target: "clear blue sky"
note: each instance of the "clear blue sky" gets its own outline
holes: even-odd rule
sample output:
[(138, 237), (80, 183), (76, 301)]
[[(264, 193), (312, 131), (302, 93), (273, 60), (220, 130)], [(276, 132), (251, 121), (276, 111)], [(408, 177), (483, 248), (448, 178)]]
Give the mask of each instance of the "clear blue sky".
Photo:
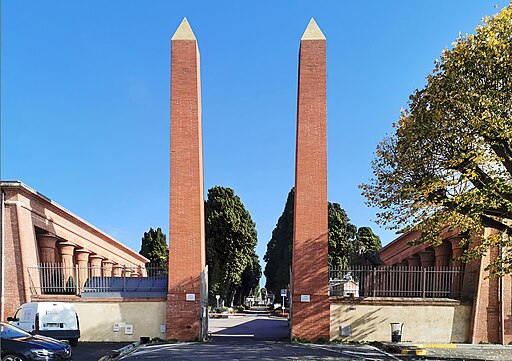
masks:
[(233, 188), (251, 213), (258, 230), (258, 253), (262, 256), (294, 180), (297, 71), (299, 41), (311, 17), (315, 18), (327, 38), (328, 148), (329, 201), (340, 203), (356, 226), (371, 226), (386, 244), (396, 236), (374, 224), (376, 210), (366, 206), (357, 186), (371, 178), (371, 162), (377, 143), (388, 133), (414, 89), (422, 86), (437, 57), (462, 33), (472, 32), (483, 16), (492, 14), (508, 4), (506, 0), (366, 1), (120, 1), (45, 1), (3, 0), (1, 17), (1, 179), (20, 180), (137, 251), (143, 232), (160, 226), (167, 234), (169, 225), (169, 111), (170, 39), (184, 16), (188, 18), (198, 40), (201, 57), (205, 190), (216, 185)]

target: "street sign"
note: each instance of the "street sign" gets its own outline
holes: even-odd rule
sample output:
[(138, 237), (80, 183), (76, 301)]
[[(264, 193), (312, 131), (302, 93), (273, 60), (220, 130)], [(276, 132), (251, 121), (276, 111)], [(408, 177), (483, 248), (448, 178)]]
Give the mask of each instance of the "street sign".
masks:
[(281, 289), (281, 295), (282, 297), (286, 297), (287, 295), (287, 289)]
[(220, 299), (220, 295), (217, 295), (215, 296), (218, 301)]

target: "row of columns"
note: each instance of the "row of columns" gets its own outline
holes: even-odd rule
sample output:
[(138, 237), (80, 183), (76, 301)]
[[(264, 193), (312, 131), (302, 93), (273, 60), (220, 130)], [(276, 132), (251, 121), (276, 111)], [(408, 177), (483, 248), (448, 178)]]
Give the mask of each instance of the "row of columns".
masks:
[[(460, 243), (460, 238), (451, 238), (444, 241), (441, 245), (434, 247), (429, 247), (393, 265), (400, 267), (416, 268), (420, 267), (425, 268), (430, 268), (457, 267), (462, 268), (463, 264), (458, 258), (463, 255), (463, 249)], [(449, 289), (449, 293), (443, 294), (446, 297), (459, 297), (462, 289), (462, 283), (463, 277), (461, 273), (454, 273), (449, 276), (438, 274), (428, 279), (428, 285), (422, 285), (430, 288), (434, 295), (439, 290), (445, 291)], [(405, 278), (399, 280), (400, 286), (404, 289), (407, 282), (407, 288), (420, 289), (420, 275), (416, 273), (411, 273)], [(427, 280), (422, 281), (427, 283)]]
[[(65, 241), (60, 241), (57, 236), (50, 234), (42, 234), (37, 236), (39, 248), (39, 259), (41, 263), (56, 263), (55, 255), (55, 251), (58, 247), (61, 259), (61, 262), (64, 267), (73, 267), (75, 263), (74, 259), (76, 254), (76, 263), (79, 268), (86, 268), (90, 267), (94, 276), (100, 276), (115, 277), (128, 276), (137, 277), (142, 276), (140, 272), (131, 268), (125, 268), (125, 266), (112, 261), (107, 258), (94, 253), (84, 248), (79, 248), (76, 244)], [(103, 268), (103, 274), (100, 273)]]
[(403, 260), (395, 265), (405, 267), (425, 267), (423, 268), (432, 267), (462, 267), (462, 262), (457, 259), (463, 255), (463, 249), (460, 243), (460, 238), (450, 238), (437, 247), (430, 247)]
[(62, 264), (64, 269), (72, 269), (75, 264), (74, 258), (76, 254), (76, 261), (79, 271), (82, 275), (81, 279), (86, 279), (88, 275), (88, 269), (92, 270), (90, 276), (116, 277), (139, 277), (143, 275), (140, 269), (128, 268), (124, 265), (119, 264), (107, 258), (92, 252), (84, 248), (80, 248), (73, 243), (59, 240), (57, 236), (50, 234), (41, 234), (37, 236), (39, 250), (40, 262), (50, 264), (56, 263), (55, 253), (58, 248)]

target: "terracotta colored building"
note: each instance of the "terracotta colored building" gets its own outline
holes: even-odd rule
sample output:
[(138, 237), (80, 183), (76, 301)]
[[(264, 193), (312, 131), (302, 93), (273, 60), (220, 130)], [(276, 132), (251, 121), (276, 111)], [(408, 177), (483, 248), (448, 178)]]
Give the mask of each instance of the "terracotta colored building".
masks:
[[(499, 249), (491, 250), (487, 255), (479, 260), (471, 261), (465, 264), (456, 260), (464, 250), (459, 243), (460, 238), (456, 232), (446, 232), (441, 235), (442, 242), (437, 248), (429, 244), (411, 245), (410, 243), (419, 237), (419, 232), (411, 232), (403, 235), (387, 245), (380, 252), (380, 257), (386, 266), (395, 266), (407, 268), (418, 267), (426, 268), (433, 267), (462, 267), (462, 272), (457, 287), (454, 291), (459, 292), (464, 300), (472, 304), (472, 314), (470, 328), (470, 337), (469, 342), (474, 343), (486, 342), (507, 344), (512, 342), (512, 276), (497, 277), (491, 276), (485, 269), (492, 259), (498, 255)], [(484, 231), (491, 232), (491, 228)]]
[(147, 259), (35, 190), (18, 181), (0, 182), (2, 197), (2, 258), (4, 262), (4, 273), (1, 316), (2, 320), (13, 315), (19, 305), (30, 301), (36, 290), (41, 288), (41, 277), (31, 277), (29, 270), (38, 268), (42, 264), (62, 264), (65, 272), (58, 277), (77, 278), (75, 282), (83, 284), (87, 276), (80, 271), (72, 275), (66, 275), (66, 269), (88, 270), (93, 269), (107, 277), (125, 276), (136, 277), (143, 276), (144, 268)]

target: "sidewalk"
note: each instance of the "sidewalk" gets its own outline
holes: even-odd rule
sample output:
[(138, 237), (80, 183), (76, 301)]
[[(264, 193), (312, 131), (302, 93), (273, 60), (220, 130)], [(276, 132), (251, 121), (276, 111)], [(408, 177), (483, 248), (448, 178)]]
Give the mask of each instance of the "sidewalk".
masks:
[(428, 344), (401, 342), (402, 343), (383, 342), (379, 342), (378, 347), (404, 356), (409, 355), (407, 358), (418, 360), (440, 360), (463, 361), (489, 360), (490, 361), (508, 361), (512, 360), (512, 345), (480, 344)]

